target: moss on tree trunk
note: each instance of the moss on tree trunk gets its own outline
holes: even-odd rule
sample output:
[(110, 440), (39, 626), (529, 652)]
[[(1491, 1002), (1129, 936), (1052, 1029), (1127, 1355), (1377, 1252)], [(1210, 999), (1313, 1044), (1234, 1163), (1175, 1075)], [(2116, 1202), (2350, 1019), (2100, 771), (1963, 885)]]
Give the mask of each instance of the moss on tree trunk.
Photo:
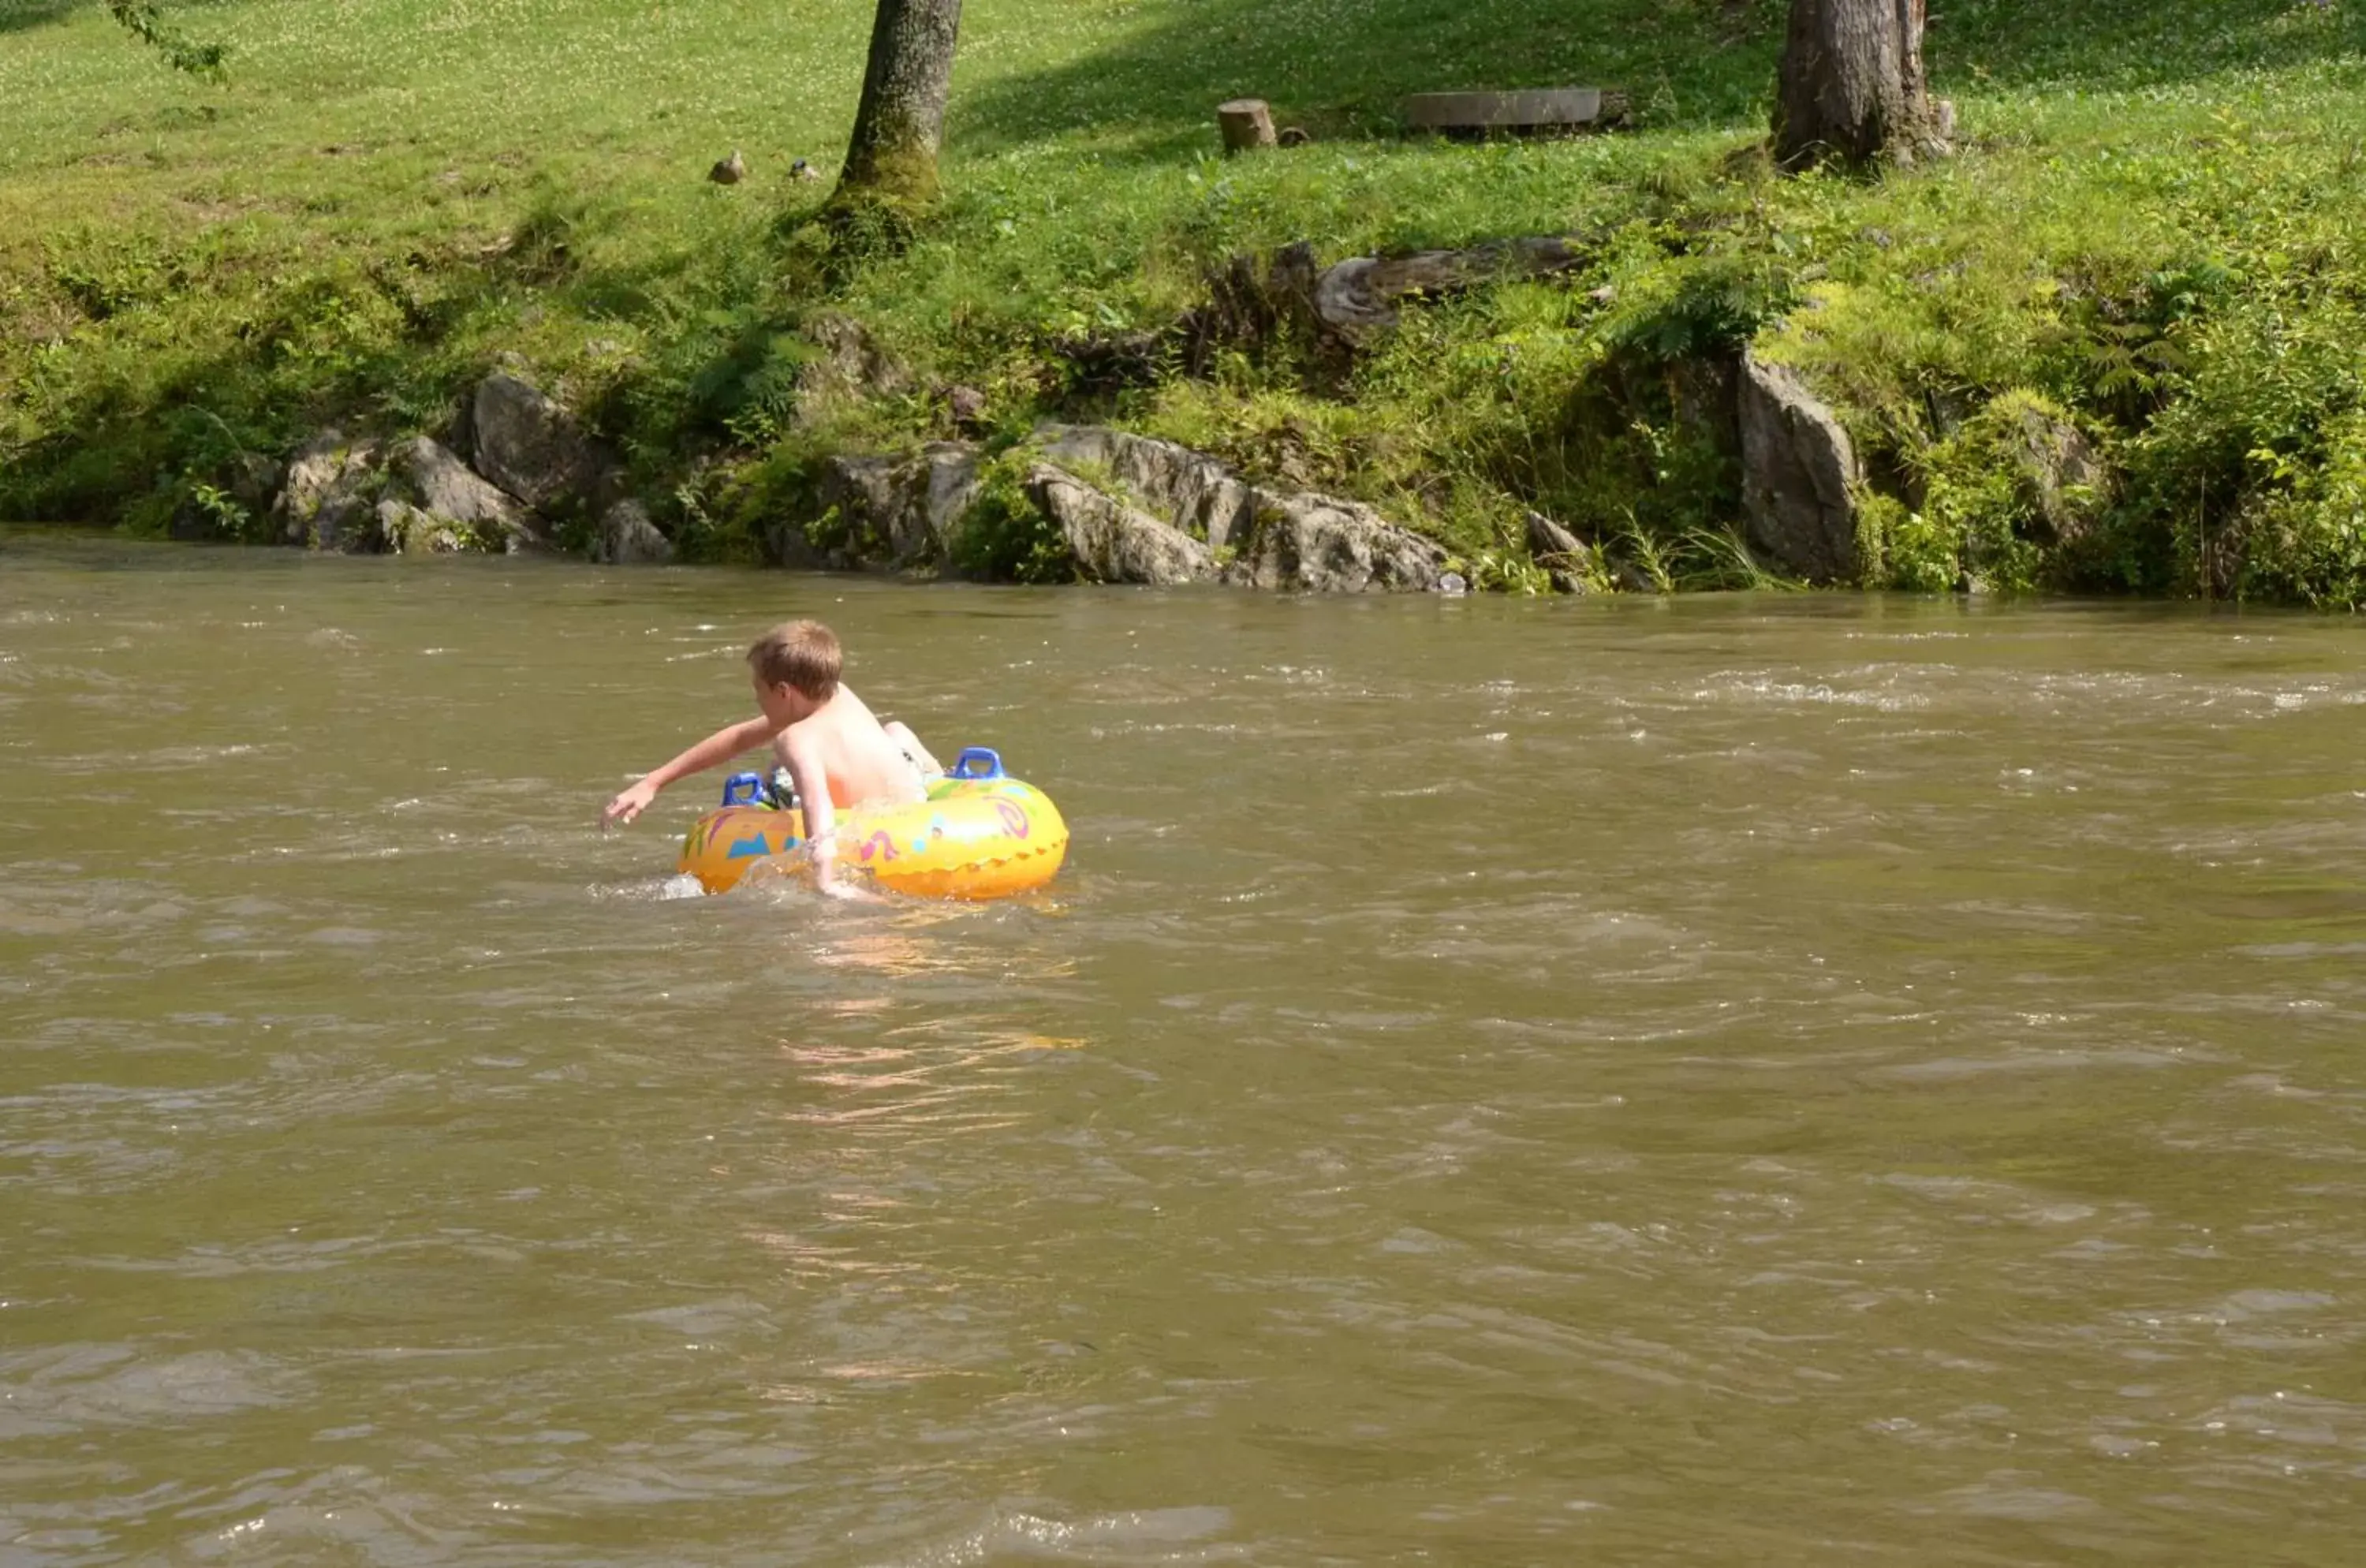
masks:
[(904, 209), (923, 208), (934, 200), (938, 188), (937, 164), (961, 12), (961, 0), (878, 0), (861, 101), (833, 207), (883, 206)]

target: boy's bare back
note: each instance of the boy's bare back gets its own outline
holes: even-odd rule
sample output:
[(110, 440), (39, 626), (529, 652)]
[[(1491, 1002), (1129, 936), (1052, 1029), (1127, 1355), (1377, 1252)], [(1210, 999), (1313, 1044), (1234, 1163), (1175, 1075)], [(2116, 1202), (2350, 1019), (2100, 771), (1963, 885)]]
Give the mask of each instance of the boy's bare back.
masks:
[(841, 811), (864, 803), (907, 804), (926, 799), (926, 790), (918, 766), (851, 690), (840, 686), (828, 701), (781, 730), (775, 750), (807, 801), (826, 793), (830, 805)]

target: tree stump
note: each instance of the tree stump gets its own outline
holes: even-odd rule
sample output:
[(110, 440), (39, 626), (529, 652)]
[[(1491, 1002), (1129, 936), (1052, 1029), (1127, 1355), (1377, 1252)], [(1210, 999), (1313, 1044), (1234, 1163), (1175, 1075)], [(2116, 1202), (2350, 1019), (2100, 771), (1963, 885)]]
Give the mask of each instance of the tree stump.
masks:
[(1227, 154), (1277, 146), (1277, 137), (1268, 105), (1262, 99), (1245, 98), (1228, 101), (1218, 106), (1217, 118), (1224, 149)]

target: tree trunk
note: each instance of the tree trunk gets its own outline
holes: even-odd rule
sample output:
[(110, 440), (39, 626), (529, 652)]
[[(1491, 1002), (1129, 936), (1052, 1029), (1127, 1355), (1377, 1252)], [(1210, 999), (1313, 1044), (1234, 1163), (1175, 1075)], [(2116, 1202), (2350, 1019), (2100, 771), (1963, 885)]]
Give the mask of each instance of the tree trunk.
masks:
[(1939, 110), (1929, 97), (1921, 54), (1926, 0), (1793, 0), (1786, 51), (1781, 64), (1774, 127), (1774, 158), (1783, 168), (1795, 169), (1827, 161), (1858, 168), (1886, 158), (1903, 164), (1946, 152)]
[(862, 196), (883, 197), (899, 206), (923, 206), (933, 199), (938, 189), (937, 163), (953, 62), (962, 0), (878, 0), (863, 86), (837, 198)]

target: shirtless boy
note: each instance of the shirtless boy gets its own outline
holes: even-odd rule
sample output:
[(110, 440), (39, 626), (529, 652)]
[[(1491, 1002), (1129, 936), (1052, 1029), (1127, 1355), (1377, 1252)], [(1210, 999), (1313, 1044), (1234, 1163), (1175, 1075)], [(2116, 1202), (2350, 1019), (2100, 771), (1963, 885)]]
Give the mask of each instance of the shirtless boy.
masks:
[(684, 750), (610, 800), (603, 814), (608, 824), (630, 824), (668, 784), (768, 744), (779, 764), (787, 771), (802, 806), (818, 888), (836, 897), (862, 897), (862, 894), (836, 876), (835, 814), (861, 803), (909, 804), (926, 799), (926, 777), (942, 771), (909, 728), (897, 722), (881, 723), (851, 690), (839, 683), (842, 655), (837, 637), (818, 622), (804, 620), (780, 625), (756, 641), (747, 655), (760, 716), (725, 728)]

